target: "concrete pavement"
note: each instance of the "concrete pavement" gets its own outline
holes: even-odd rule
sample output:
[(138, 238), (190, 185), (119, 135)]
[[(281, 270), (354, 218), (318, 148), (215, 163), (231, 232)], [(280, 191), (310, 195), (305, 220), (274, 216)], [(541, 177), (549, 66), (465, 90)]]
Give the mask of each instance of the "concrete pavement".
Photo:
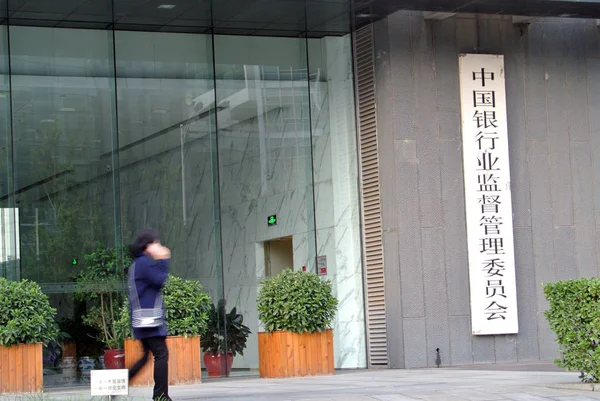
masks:
[[(561, 384), (579, 385), (578, 373), (563, 372), (547, 364), (542, 364), (538, 367), (527, 365), (503, 365), (463, 368), (403, 370), (367, 370), (339, 373), (333, 376), (269, 380), (255, 378), (210, 380), (198, 385), (171, 387), (170, 394), (175, 401), (191, 400), (240, 401), (356, 401), (498, 401), (504, 400), (519, 401), (589, 401), (600, 400), (600, 392), (584, 391), (578, 388), (560, 389), (554, 387)], [(24, 400), (31, 401), (78, 401), (91, 400), (88, 389), (68, 392), (55, 390), (33, 397), (0, 397), (4, 401)], [(150, 400), (150, 388), (132, 388), (130, 397), (121, 397), (114, 400)]]

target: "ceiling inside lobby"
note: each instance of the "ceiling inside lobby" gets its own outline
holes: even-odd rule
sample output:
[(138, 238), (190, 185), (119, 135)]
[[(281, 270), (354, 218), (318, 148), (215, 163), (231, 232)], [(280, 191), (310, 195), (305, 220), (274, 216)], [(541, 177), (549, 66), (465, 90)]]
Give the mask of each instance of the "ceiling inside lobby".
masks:
[(117, 29), (132, 30), (204, 33), (213, 28), (216, 34), (229, 34), (275, 36), (302, 36), (307, 30), (310, 37), (346, 34), (354, 24), (361, 26), (399, 10), (413, 10), (456, 13), (455, 12), (585, 18), (600, 18), (600, 1), (590, 0), (217, 0), (62, 0), (58, 1), (44, 0), (0, 0), (4, 23), (8, 19), (11, 24), (73, 28), (85, 28), (106, 29), (114, 22)]

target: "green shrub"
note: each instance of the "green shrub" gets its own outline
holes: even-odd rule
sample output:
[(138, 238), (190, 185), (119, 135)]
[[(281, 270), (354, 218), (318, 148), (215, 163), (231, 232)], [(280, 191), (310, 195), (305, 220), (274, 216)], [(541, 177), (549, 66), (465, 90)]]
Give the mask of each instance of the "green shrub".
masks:
[(129, 338), (133, 338), (133, 333), (130, 321), (129, 300), (125, 299), (121, 306), (119, 311), (118, 316), (114, 324), (116, 335), (120, 338), (125, 339)]
[(588, 382), (598, 382), (600, 377), (600, 278), (590, 278), (556, 282), (544, 285), (544, 292), (550, 306), (545, 315), (551, 328), (556, 335), (560, 349), (561, 357), (555, 361), (557, 365), (572, 371), (581, 371), (580, 380)]
[(181, 278), (170, 275), (163, 290), (163, 296), (165, 308), (165, 316), (167, 321), (168, 333), (172, 336), (182, 336), (186, 337), (202, 335), (206, 332), (208, 325), (209, 312), (211, 308), (212, 302), (211, 298), (204, 290), (200, 282), (196, 280), (185, 280)]
[[(203, 287), (199, 281), (195, 280), (187, 280), (170, 275), (167, 280), (163, 289), (163, 298), (168, 335), (189, 337), (196, 336), (203, 336), (206, 332), (208, 328), (209, 313), (211, 309), (212, 301), (209, 295), (205, 292)], [(130, 317), (129, 302), (127, 299), (120, 311), (116, 324), (117, 332), (125, 338), (133, 338), (133, 334), (130, 326)]]
[(277, 276), (264, 281), (257, 300), (259, 317), (267, 332), (280, 331), (287, 331), (297, 333), (311, 332), (310, 333), (323, 331), (329, 329), (337, 311), (338, 300), (332, 295), (332, 283), (328, 280), (323, 280), (315, 274), (298, 271), (286, 270)]
[(74, 278), (77, 284), (75, 296), (76, 301), (85, 301), (87, 308), (87, 312), (83, 318), (84, 324), (97, 330), (99, 334), (98, 339), (110, 349), (122, 348), (124, 339), (116, 331), (115, 324), (119, 311), (120, 306), (124, 298), (123, 287), (123, 271), (131, 262), (128, 251), (124, 248), (119, 252), (114, 248), (108, 248), (98, 243), (92, 253), (84, 255), (84, 270)]
[(23, 343), (27, 344), (40, 342), (46, 345), (55, 339), (59, 331), (58, 326), (55, 321), (56, 310), (51, 306), (47, 295), (43, 293), (40, 287), (37, 283), (28, 280), (18, 281), (9, 281), (0, 277), (0, 345), (7, 346)]

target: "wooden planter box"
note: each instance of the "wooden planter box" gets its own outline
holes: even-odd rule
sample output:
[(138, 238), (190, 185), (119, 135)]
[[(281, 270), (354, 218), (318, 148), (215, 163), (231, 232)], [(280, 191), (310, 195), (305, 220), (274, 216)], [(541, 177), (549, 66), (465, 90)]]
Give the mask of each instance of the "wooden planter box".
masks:
[[(166, 342), (169, 353), (169, 385), (184, 384), (192, 384), (201, 382), (201, 364), (200, 337), (193, 337), (185, 338), (181, 336), (166, 337)], [(143, 355), (143, 348), (141, 341), (126, 339), (124, 344), (125, 356), (125, 364), (128, 369), (132, 367)], [(134, 379), (130, 381), (130, 386), (150, 386), (154, 385), (153, 373), (154, 365), (154, 356), (150, 353), (148, 363), (142, 368)]]
[(334, 374), (334, 362), (333, 339), (332, 331), (328, 330), (323, 332), (298, 334), (282, 331), (270, 333), (258, 333), (259, 349), (259, 372), (261, 378), (278, 378)]
[(0, 393), (30, 393), (41, 392), (43, 388), (43, 370), (42, 343), (36, 344), (20, 344), (8, 347), (0, 346)]

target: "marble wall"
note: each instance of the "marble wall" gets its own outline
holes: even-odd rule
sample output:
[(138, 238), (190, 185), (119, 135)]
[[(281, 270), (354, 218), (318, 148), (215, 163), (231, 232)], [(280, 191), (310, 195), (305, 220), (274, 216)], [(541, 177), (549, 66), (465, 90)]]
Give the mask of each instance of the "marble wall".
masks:
[[(322, 50), (321, 67), (325, 67), (327, 72), (327, 84), (323, 91), (312, 91), (314, 150), (318, 255), (326, 255), (328, 263), (328, 277), (333, 281), (336, 295), (340, 303), (334, 327), (335, 340), (336, 368), (366, 368), (366, 353), (362, 264), (361, 251), (357, 153), (353, 79), (351, 60), (351, 41), (347, 38), (324, 38), (320, 43)], [(315, 65), (311, 64), (311, 70), (315, 69)]]

